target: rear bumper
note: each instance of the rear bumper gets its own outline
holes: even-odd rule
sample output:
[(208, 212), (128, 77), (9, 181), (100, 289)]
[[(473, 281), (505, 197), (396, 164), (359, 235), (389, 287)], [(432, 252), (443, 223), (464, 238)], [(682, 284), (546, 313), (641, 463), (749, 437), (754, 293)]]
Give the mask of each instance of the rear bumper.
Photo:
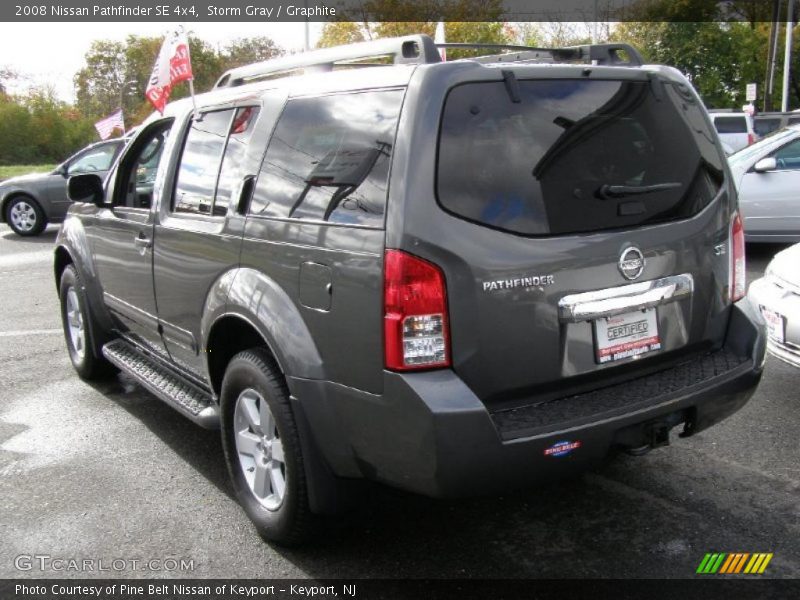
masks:
[[(614, 446), (640, 447), (653, 433), (654, 424), (668, 428), (683, 422), (685, 435), (691, 435), (718, 422), (742, 408), (754, 391), (762, 374), (766, 342), (762, 319), (746, 300), (733, 306), (726, 345), (715, 353), (616, 387), (506, 412), (519, 414), (491, 413), (454, 372), (448, 370), (411, 374), (386, 373), (384, 393), (378, 397), (328, 383), (292, 380), (292, 389), (300, 401), (318, 447), (337, 476), (363, 477), (434, 497), (467, 496), (526, 486), (579, 471), (603, 460)], [(635, 390), (617, 399), (623, 387)], [(535, 413), (526, 422), (521, 412)], [(547, 413), (552, 412), (553, 420), (548, 423)]]

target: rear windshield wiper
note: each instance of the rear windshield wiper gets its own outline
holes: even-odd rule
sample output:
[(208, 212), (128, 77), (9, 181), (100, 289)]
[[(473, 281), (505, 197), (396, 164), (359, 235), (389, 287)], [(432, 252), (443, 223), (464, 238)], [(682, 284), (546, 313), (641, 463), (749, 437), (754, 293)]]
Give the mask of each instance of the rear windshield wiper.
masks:
[(602, 199), (616, 198), (660, 192), (682, 187), (681, 182), (668, 182), (642, 186), (616, 185), (602, 184), (597, 191), (597, 196)]

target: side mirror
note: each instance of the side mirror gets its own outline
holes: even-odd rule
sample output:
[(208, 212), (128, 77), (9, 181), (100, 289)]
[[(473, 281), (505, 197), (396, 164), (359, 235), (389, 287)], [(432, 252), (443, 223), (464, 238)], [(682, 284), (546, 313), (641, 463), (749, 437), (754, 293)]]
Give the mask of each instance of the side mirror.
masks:
[(762, 173), (777, 170), (777, 160), (773, 157), (768, 157), (760, 160), (755, 164), (753, 168), (755, 172)]
[(100, 177), (94, 174), (83, 174), (70, 177), (67, 186), (67, 193), (70, 200), (74, 202), (90, 202), (99, 207), (104, 206), (105, 200), (105, 193), (103, 187), (103, 182)]

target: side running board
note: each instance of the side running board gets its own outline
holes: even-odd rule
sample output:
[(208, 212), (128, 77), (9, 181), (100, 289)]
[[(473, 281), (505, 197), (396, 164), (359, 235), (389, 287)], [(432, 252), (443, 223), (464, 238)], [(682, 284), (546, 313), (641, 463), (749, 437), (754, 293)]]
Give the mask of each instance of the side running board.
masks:
[(209, 394), (163, 365), (156, 359), (149, 357), (125, 340), (118, 339), (103, 345), (102, 352), (107, 360), (134, 378), (147, 390), (188, 418), (204, 428), (211, 429), (219, 429), (219, 414), (217, 404)]

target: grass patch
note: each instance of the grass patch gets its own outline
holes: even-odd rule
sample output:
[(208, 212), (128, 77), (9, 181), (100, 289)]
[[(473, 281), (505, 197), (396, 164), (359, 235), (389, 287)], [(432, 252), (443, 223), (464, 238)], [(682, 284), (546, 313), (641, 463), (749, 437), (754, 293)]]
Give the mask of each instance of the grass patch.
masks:
[(52, 164), (44, 164), (42, 165), (0, 165), (0, 181), (13, 177), (30, 173), (50, 172), (58, 165)]

